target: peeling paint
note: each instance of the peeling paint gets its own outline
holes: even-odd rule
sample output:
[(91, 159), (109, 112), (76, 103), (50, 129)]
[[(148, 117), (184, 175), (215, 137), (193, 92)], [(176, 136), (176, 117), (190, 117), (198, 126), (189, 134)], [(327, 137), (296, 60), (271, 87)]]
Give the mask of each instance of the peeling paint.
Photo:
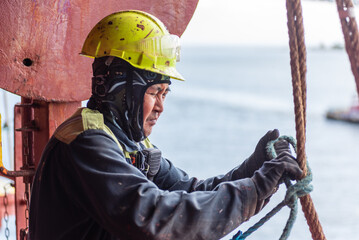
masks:
[(146, 29), (145, 28), (145, 26), (141, 24), (137, 24), (137, 27), (141, 29), (142, 30)]

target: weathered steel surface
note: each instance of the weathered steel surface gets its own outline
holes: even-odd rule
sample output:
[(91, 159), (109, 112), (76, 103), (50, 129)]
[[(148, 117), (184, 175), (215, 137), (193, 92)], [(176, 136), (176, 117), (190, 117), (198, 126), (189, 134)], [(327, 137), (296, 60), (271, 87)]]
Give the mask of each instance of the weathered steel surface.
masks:
[[(25, 191), (25, 185), (22, 178), (15, 178), (15, 209), (16, 229), (17, 227), (16, 234), (17, 238), (15, 239), (20, 239), (20, 235), (19, 230), (26, 228), (26, 221), (25, 214), (26, 210)], [(14, 147), (15, 151), (14, 152), (14, 166), (15, 170), (21, 170), (22, 164), (22, 136), (21, 132), (15, 130), (22, 127), (21, 124), (21, 108), (15, 108), (14, 115)]]
[(171, 33), (181, 35), (189, 22), (197, 5), (198, 0), (149, 0), (145, 1), (141, 0), (108, 0), (104, 1), (96, 0), (19, 0), (15, 1), (9, 0), (0, 0), (0, 87), (11, 92), (27, 98), (49, 101), (79, 101), (89, 98), (90, 94), (91, 72), (91, 59), (79, 55), (83, 43), (88, 33), (96, 23), (108, 14), (127, 9), (134, 9), (146, 11), (158, 17), (167, 25)]

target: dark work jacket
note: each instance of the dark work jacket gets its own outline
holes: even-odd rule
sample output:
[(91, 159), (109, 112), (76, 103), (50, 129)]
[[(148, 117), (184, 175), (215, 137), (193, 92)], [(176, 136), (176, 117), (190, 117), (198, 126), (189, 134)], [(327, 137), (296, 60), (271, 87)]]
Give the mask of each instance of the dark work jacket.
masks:
[(236, 168), (225, 175), (203, 180), (191, 178), (183, 171), (177, 168), (168, 159), (162, 158), (159, 171), (152, 182), (138, 169), (126, 161), (124, 151), (141, 150), (143, 145), (131, 142), (120, 129), (113, 126), (107, 127), (101, 113), (82, 107), (56, 130), (45, 149), (34, 179), (30, 203), (29, 235), (31, 240), (108, 240), (181, 239), (220, 239), (255, 214), (258, 203), (255, 186), (250, 178), (240, 178), (243, 174), (241, 168)]

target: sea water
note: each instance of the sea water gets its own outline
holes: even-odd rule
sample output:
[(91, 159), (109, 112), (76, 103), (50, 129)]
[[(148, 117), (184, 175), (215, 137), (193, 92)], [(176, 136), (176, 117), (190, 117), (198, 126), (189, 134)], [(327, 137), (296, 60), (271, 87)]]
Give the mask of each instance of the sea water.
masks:
[[(209, 46), (203, 47), (183, 46), (181, 58), (178, 69), (185, 78), (185, 82), (173, 81), (170, 93), (167, 98), (164, 111), (156, 125), (150, 138), (153, 143), (162, 150), (163, 155), (190, 175), (201, 179), (225, 173), (245, 160), (253, 151), (258, 141), (268, 130), (279, 129), (282, 135), (295, 135), (295, 126), (289, 51), (288, 47), (233, 47)], [(325, 119), (326, 111), (333, 108), (346, 108), (352, 104), (356, 96), (356, 89), (348, 58), (343, 49), (308, 49), (307, 51), (307, 132), (306, 153), (314, 176), (313, 182), (314, 190), (311, 195), (326, 236), (330, 240), (359, 239), (354, 230), (359, 228), (359, 189), (356, 184), (359, 167), (359, 125)], [(279, 239), (289, 214), (289, 209), (285, 208), (267, 223), (247, 239)], [(272, 198), (270, 203), (259, 213), (223, 239), (230, 239), (237, 230), (246, 230), (284, 198), (285, 187), (281, 186), (280, 190)], [(298, 216), (289, 239), (296, 240), (311, 239), (310, 232), (300, 207)], [(1, 95), (0, 113), (4, 114), (4, 108), (9, 107), (12, 114), (13, 104), (20, 99), (7, 93), (9, 106), (4, 106)], [(3, 129), (4, 157), (8, 159), (6, 134)], [(14, 216), (10, 220), (10, 239), (14, 239)], [(0, 239), (4, 239), (4, 219), (0, 233)]]

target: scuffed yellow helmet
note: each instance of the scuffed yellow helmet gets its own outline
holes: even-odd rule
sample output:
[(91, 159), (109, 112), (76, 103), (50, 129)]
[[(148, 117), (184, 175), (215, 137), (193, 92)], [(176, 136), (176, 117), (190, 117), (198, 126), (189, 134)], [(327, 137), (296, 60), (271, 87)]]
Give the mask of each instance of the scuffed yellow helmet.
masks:
[(175, 79), (184, 80), (183, 76), (175, 69), (176, 63), (179, 59), (180, 48), (179, 37), (175, 35), (171, 35), (161, 21), (155, 17), (145, 12), (133, 10), (114, 13), (104, 18), (94, 26), (87, 37), (82, 48), (81, 54), (85, 56), (96, 58), (107, 56), (114, 56), (122, 59), (128, 62), (134, 67), (168, 76)]

